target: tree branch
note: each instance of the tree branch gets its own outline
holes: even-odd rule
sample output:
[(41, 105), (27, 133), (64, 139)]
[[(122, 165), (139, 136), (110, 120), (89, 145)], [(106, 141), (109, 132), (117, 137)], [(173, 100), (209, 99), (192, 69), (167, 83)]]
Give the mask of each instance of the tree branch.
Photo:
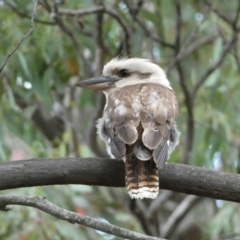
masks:
[[(62, 120), (62, 119), (57, 116), (50, 116), (46, 117), (43, 112), (39, 104), (35, 103), (35, 108), (31, 116), (31, 119), (36, 126), (45, 137), (55, 145), (57, 143), (53, 141), (61, 137), (62, 135), (65, 130), (65, 126), (63, 121)], [(16, 103), (18, 107), (22, 110), (30, 106), (34, 106), (34, 104), (30, 104), (25, 101), (21, 95), (14, 91), (14, 98)]]
[(44, 198), (40, 197), (26, 197), (14, 195), (5, 196), (0, 196), (0, 210), (7, 211), (11, 209), (7, 205), (19, 205), (33, 207), (41, 210), (49, 214), (62, 220), (68, 221), (73, 224), (75, 223), (79, 224), (98, 230), (117, 236), (124, 238), (136, 240), (161, 240), (161, 238), (153, 237), (127, 230), (123, 228), (118, 227), (111, 224), (105, 223), (100, 220), (95, 219), (84, 215), (75, 213), (61, 208), (48, 201)]
[[(147, 209), (143, 208), (143, 202), (139, 200), (134, 199), (130, 201), (130, 203), (129, 207), (131, 211), (131, 213), (135, 215), (141, 225), (142, 228), (146, 234), (151, 235), (157, 235), (156, 231), (153, 230), (155, 230), (153, 225), (146, 217)], [(142, 202), (142, 207), (141, 205)]]
[(203, 0), (203, 1), (216, 15), (226, 23), (230, 25), (232, 25), (233, 21), (223, 14), (222, 13), (221, 14), (219, 10), (213, 7), (211, 3), (207, 0)]
[[(0, 190), (11, 189), (25, 187), (61, 184), (78, 184), (113, 187), (125, 187), (125, 175), (124, 164), (122, 160), (118, 160), (99, 158), (62, 158), (60, 159), (35, 159), (18, 161), (4, 162), (0, 164)], [(184, 193), (236, 202), (240, 202), (240, 174), (219, 172), (211, 170), (180, 164), (166, 164), (159, 172), (161, 189), (166, 189)]]
[(157, 198), (152, 201), (148, 209), (146, 216), (149, 220), (150, 219), (154, 213), (155, 212), (160, 209), (161, 209), (162, 205), (174, 194), (172, 191), (163, 191), (165, 192), (161, 192)]
[(76, 16), (80, 17), (78, 16), (83, 16), (95, 13), (100, 13), (104, 11), (104, 7), (102, 6), (98, 6), (94, 7), (86, 9), (59, 9), (59, 11), (58, 11), (60, 15)]
[(0, 68), (0, 75), (3, 70), (9, 59), (16, 51), (25, 39), (31, 34), (34, 29), (35, 25), (34, 26), (34, 21), (38, 8), (38, 0), (35, 0), (34, 7), (33, 6), (33, 11), (31, 19), (31, 26), (30, 28), (24, 35), (15, 47), (10, 54), (8, 54), (5, 60)]
[(128, 25), (124, 20), (124, 18), (121, 18), (117, 12), (111, 9), (105, 9), (105, 13), (108, 14), (117, 21), (122, 28), (123, 29), (124, 39), (124, 48), (126, 56), (131, 54), (131, 44), (130, 46), (131, 31), (129, 29)]
[[(176, 64), (177, 70), (178, 72), (180, 85), (182, 90), (184, 94), (184, 100), (187, 111), (186, 128), (186, 135), (184, 145), (184, 149), (182, 157), (181, 163), (187, 164), (190, 158), (190, 155), (192, 150), (194, 135), (194, 129), (195, 131), (194, 122), (194, 116), (193, 103), (191, 100), (191, 96), (188, 86), (187, 88), (186, 80), (184, 74), (183, 68), (181, 62), (177, 61)], [(176, 22), (175, 26), (176, 26), (175, 46), (176, 56), (180, 53), (181, 39), (181, 28), (182, 22), (181, 5), (179, 0), (175, 0)], [(191, 34), (192, 37), (195, 34)]]
[(197, 24), (197, 25), (189, 35), (181, 47), (180, 49), (180, 45), (178, 51), (177, 49), (177, 54), (170, 63), (166, 72), (168, 76), (169, 73), (176, 64), (178, 62), (181, 60), (185, 59), (187, 57), (192, 53), (196, 51), (201, 47), (206, 44), (210, 43), (216, 40), (219, 35), (218, 33), (212, 33), (203, 37), (199, 39), (194, 42), (193, 41), (197, 35), (198, 32), (201, 25), (204, 21), (206, 18), (206, 13), (203, 20)]
[(233, 50), (232, 53), (234, 57), (238, 70), (238, 71), (240, 75), (240, 58), (238, 52), (238, 44), (235, 44), (234, 48), (231, 50)]
[(216, 62), (210, 67), (209, 67), (203, 75), (198, 81), (195, 85), (192, 91), (191, 96), (193, 102), (196, 96), (197, 92), (202, 85), (207, 79), (222, 63), (225, 57), (233, 47), (237, 39), (237, 34), (234, 33), (232, 37), (225, 45), (223, 49), (221, 54)]
[(156, 42), (165, 47), (172, 48), (170, 49), (175, 49), (175, 48), (174, 44), (167, 42), (166, 42), (163, 40), (157, 37), (152, 35), (152, 34), (145, 25), (139, 18), (135, 17), (133, 20), (139, 25), (147, 37), (151, 38), (154, 42)]
[(174, 229), (180, 222), (184, 217), (192, 208), (196, 203), (198, 203), (201, 198), (194, 196), (187, 196), (184, 199), (177, 207), (170, 216), (167, 221), (162, 230), (161, 235), (164, 235), (162, 236), (170, 238), (172, 234), (174, 231)]
[[(57, 4), (54, 4), (54, 6), (52, 10), (51, 8), (47, 1), (43, 0), (43, 2), (41, 1), (42, 4), (48, 12), (52, 14), (55, 22), (59, 27), (62, 31), (64, 33), (68, 36), (72, 43), (76, 51), (78, 57), (79, 63), (81, 60), (84, 66), (84, 71), (85, 71), (87, 76), (91, 78), (93, 74), (89, 63), (85, 57), (82, 50), (80, 45), (74, 33), (66, 26), (59, 13), (58, 10)], [(43, 3), (44, 1), (44, 5)]]
[[(24, 12), (23, 12), (13, 5), (7, 1), (4, 1), (4, 5), (5, 4), (20, 17), (23, 18), (31, 19), (32, 17), (26, 13)], [(46, 21), (39, 19), (35, 17), (34, 20), (35, 23), (45, 24), (46, 25), (50, 25), (54, 26), (55, 24), (54, 22)]]
[[(102, 116), (105, 103), (105, 97), (103, 93), (101, 92), (97, 92), (96, 95), (96, 108), (95, 113), (92, 118), (90, 122), (88, 133), (88, 144), (93, 153), (97, 156), (104, 157), (106, 157), (106, 151), (104, 152), (102, 148), (99, 145), (97, 140), (96, 129), (96, 121)], [(104, 67), (104, 48), (105, 50), (103, 35), (103, 15), (101, 12), (95, 15), (95, 29), (94, 38), (96, 47), (95, 56), (96, 73), (97, 75), (101, 75), (103, 67)], [(102, 0), (99, 0), (94, 2), (97, 6), (98, 7), (102, 7), (103, 9), (103, 4)]]

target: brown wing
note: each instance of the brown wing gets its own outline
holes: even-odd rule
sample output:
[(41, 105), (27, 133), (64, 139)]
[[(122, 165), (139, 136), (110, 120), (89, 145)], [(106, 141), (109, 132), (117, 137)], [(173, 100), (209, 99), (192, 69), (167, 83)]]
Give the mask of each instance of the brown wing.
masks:
[(174, 127), (175, 118), (177, 114), (178, 108), (177, 102), (173, 91), (157, 84), (140, 84), (138, 85), (130, 86), (120, 89), (109, 95), (107, 107), (105, 110), (105, 126), (108, 137), (109, 135), (108, 145), (111, 149), (112, 154), (117, 158), (124, 155), (122, 154), (126, 151), (125, 144), (130, 145), (136, 142), (139, 136), (137, 129), (141, 121), (144, 130), (140, 137), (142, 137), (143, 146), (139, 145), (135, 145), (135, 156), (138, 152), (141, 153), (140, 159), (145, 160), (149, 159), (149, 150), (144, 151), (144, 146), (148, 149), (152, 150), (153, 158), (159, 168), (167, 159), (169, 150), (170, 129)]
[(126, 153), (126, 146), (121, 140), (117, 139), (115, 135), (113, 130), (113, 126), (109, 120), (104, 114), (104, 117), (99, 119), (98, 119), (96, 127), (97, 127), (97, 132), (102, 140), (105, 141), (107, 147), (107, 151), (110, 156), (117, 159), (122, 159), (123, 157)]
[(171, 139), (170, 137), (171, 129), (175, 128), (175, 119), (177, 115), (178, 111), (178, 106), (176, 98), (173, 91), (167, 88), (160, 85), (154, 84), (147, 84), (141, 88), (141, 95), (143, 106), (145, 110), (141, 115), (141, 121), (144, 131), (142, 137), (143, 142), (146, 147), (153, 150), (153, 158), (159, 168), (166, 162), (168, 156), (170, 143)]

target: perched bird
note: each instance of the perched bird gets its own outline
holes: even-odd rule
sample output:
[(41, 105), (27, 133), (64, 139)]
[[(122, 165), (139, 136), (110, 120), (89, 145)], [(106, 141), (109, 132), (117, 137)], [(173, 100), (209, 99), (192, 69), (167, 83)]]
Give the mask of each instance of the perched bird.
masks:
[(103, 117), (98, 120), (97, 127), (97, 131), (100, 137), (106, 144), (108, 153), (112, 158), (121, 159), (125, 162), (125, 177), (127, 189), (131, 198), (141, 199), (146, 198), (156, 198), (159, 190), (159, 181), (158, 168), (162, 167), (177, 144), (179, 140), (179, 133), (176, 127), (175, 120), (178, 113), (178, 104), (174, 93), (164, 72), (159, 66), (148, 60), (136, 58), (123, 59), (115, 58), (104, 66), (103, 73), (100, 77), (92, 78), (87, 80), (79, 81), (76, 85), (81, 87), (103, 91), (106, 97), (106, 103), (103, 114)]

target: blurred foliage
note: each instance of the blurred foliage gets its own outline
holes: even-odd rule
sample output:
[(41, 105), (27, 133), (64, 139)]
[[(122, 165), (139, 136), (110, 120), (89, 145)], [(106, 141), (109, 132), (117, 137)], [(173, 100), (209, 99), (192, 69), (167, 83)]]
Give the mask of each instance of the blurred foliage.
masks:
[[(84, 62), (84, 58), (92, 76), (98, 69), (99, 48), (104, 53), (99, 62), (103, 63), (116, 56), (131, 56), (151, 59), (167, 70), (177, 53), (172, 49), (154, 40), (154, 36), (174, 45), (176, 33), (176, 19), (175, 0), (130, 1), (117, 1), (104, 0), (104, 5), (115, 12), (128, 28), (130, 36), (126, 36), (126, 31), (117, 19), (110, 14), (104, 13), (101, 36), (105, 49), (101, 49), (99, 43), (96, 14), (77, 16), (60, 15), (65, 26), (73, 35), (79, 45), (81, 57), (69, 36), (55, 21), (54, 13), (49, 13), (43, 6), (38, 10), (37, 19), (46, 22), (35, 22), (34, 31), (21, 45), (17, 51), (9, 60), (1, 76), (0, 93), (0, 161), (18, 160), (20, 159), (75, 156), (86, 157), (94, 155), (94, 149), (88, 146), (89, 130), (93, 121), (96, 108), (99, 104), (99, 95), (90, 91), (70, 88), (77, 80), (87, 78), (89, 73)], [(215, 69), (200, 88), (194, 101), (194, 133), (192, 153), (187, 164), (234, 173), (239, 173), (240, 141), (240, 96), (239, 92), (240, 84), (239, 43), (237, 42), (223, 60), (222, 64)], [(190, 92), (207, 69), (218, 60), (226, 43), (232, 36), (232, 28), (201, 1), (182, 1), (181, 43), (187, 49), (200, 41), (205, 37), (212, 35), (212, 39), (199, 47), (180, 61), (183, 71), (185, 84)], [(135, 217), (129, 208), (130, 201), (125, 189), (118, 189), (84, 186), (50, 186), (3, 191), (2, 194), (11, 193), (46, 196), (52, 202), (64, 208), (107, 221), (130, 230), (144, 232), (140, 217)], [(49, 239), (54, 240), (73, 239), (119, 239), (94, 230), (61, 221), (35, 209), (14, 206), (14, 210), (7, 213), (0, 213), (0, 239), (15, 240)], [(239, 223), (240, 209), (238, 204), (221, 201), (209, 200), (191, 210), (191, 215), (202, 239), (224, 239), (224, 236), (234, 236), (240, 234)], [(33, 1), (0, 1), (0, 65), (30, 27), (30, 19), (33, 7)], [(178, 125), (181, 132), (181, 142), (168, 162), (179, 162), (183, 154), (187, 128), (186, 121), (188, 115), (184, 92), (181, 86), (176, 65), (167, 73), (179, 101), (179, 110)], [(152, 216), (150, 223), (157, 229), (161, 229), (167, 218), (183, 198), (183, 194), (178, 198), (172, 199), (161, 207), (157, 216)], [(49, 1), (50, 5), (56, 4), (59, 9), (86, 9), (94, 6), (102, 1), (89, 1), (67, 0)], [(216, 0), (211, 2), (219, 12), (231, 18), (236, 11), (238, 1)], [(192, 235), (187, 235), (193, 224), (184, 227), (175, 227), (174, 239), (197, 239)], [(50, 128), (56, 136), (54, 141), (41, 130)], [(212, 212), (206, 221), (203, 217), (210, 208)], [(150, 34), (137, 22), (136, 18), (143, 24)], [(97, 140), (99, 146), (104, 152), (104, 145)], [(129, 6), (135, 11), (135, 15), (129, 11)], [(130, 51), (126, 46), (128, 40), (130, 45)], [(189, 43), (187, 40), (194, 35)], [(147, 207), (151, 202), (145, 202)], [(185, 225), (183, 219), (181, 225)]]

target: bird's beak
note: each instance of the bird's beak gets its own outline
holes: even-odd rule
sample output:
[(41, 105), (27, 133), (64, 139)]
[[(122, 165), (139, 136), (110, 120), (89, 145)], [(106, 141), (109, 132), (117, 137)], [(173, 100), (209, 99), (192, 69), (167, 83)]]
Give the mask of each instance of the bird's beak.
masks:
[(75, 84), (74, 86), (78, 86), (84, 88), (96, 90), (105, 90), (115, 86), (115, 82), (119, 81), (121, 79), (116, 78), (108, 77), (102, 75), (102, 76), (92, 78), (85, 80), (80, 81)]

